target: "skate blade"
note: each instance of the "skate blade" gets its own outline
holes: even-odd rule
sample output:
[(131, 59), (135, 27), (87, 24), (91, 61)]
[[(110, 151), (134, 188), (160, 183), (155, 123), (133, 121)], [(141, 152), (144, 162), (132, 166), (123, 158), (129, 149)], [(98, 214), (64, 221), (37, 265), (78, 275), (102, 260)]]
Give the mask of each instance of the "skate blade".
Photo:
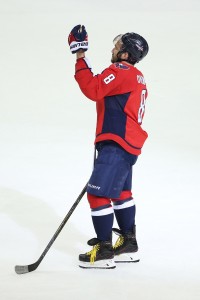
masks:
[(96, 261), (92, 264), (89, 262), (85, 262), (79, 261), (79, 266), (80, 268), (89, 269), (112, 269), (116, 268), (115, 261), (114, 263), (114, 259), (107, 259), (109, 260), (104, 260)]
[(118, 255), (117, 254), (114, 258), (115, 263), (132, 263), (130, 262), (135, 263), (140, 261), (140, 260), (138, 252), (134, 252), (136, 253), (125, 253)]

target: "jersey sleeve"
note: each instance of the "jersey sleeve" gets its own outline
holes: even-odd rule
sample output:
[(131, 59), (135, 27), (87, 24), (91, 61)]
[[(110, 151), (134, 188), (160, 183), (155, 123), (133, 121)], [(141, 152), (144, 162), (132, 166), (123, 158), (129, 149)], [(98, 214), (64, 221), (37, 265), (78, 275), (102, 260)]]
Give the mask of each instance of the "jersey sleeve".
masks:
[(101, 74), (95, 75), (93, 73), (90, 65), (87, 59), (86, 58), (82, 58), (77, 60), (75, 68), (75, 78), (78, 83), (81, 90), (85, 96), (94, 101), (98, 101), (102, 99), (106, 96), (109, 96), (120, 93), (120, 89), (121, 81), (119, 74), (118, 69), (113, 67), (113, 65), (112, 65), (108, 68), (105, 69)]

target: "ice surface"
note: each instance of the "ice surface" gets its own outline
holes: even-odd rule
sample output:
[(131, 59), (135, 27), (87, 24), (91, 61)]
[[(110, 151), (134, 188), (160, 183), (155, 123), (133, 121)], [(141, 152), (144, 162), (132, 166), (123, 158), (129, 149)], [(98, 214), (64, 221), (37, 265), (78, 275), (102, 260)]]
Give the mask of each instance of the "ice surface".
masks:
[[(32, 1), (0, 0), (0, 58), (1, 64), (0, 83), (0, 203), (0, 300), (47, 300), (81, 299), (189, 300), (200, 299), (200, 251), (199, 232), (200, 198), (199, 187), (200, 147), (199, 134), (200, 124), (199, 117), (200, 23), (200, 1), (157, 1), (95, 1), (38, 0)], [(29, 274), (17, 275), (14, 271), (14, 266), (31, 264), (37, 260), (86, 183), (92, 169), (94, 132), (95, 128), (95, 105), (81, 94), (73, 77), (75, 57), (71, 55), (67, 43), (67, 36), (72, 27), (80, 23), (86, 25), (89, 35), (90, 48), (87, 55), (91, 62), (95, 73), (101, 72), (110, 63), (112, 40), (117, 34), (132, 31), (142, 34), (149, 41), (150, 51), (147, 57), (138, 66), (145, 75), (149, 90), (149, 94), (143, 127), (149, 132), (149, 138), (144, 147), (142, 155), (135, 166), (133, 187), (137, 210), (137, 235), (142, 257), (139, 264), (120, 264), (115, 270), (83, 270), (78, 267), (77, 254), (89, 250), (85, 242), (94, 236), (87, 199), (83, 199), (37, 270)]]

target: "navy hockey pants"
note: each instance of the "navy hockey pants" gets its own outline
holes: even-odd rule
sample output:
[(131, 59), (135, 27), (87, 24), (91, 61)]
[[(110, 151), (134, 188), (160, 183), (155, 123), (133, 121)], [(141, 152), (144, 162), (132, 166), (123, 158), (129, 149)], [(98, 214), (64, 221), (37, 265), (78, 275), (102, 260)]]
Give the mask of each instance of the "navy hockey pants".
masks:
[(88, 193), (95, 196), (100, 197), (112, 198), (113, 199), (119, 198), (122, 191), (130, 191), (132, 184), (132, 166), (136, 163), (138, 156), (131, 154), (124, 150), (121, 146), (116, 143), (112, 141), (105, 141), (97, 144), (98, 157), (96, 158), (94, 169), (88, 183), (87, 192)]

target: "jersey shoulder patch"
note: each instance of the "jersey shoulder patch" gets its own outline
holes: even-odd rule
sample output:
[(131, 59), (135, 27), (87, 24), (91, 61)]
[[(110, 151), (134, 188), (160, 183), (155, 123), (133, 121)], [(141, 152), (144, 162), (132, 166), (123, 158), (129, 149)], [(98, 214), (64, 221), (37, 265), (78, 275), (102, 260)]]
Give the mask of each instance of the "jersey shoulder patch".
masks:
[(114, 67), (121, 69), (127, 70), (130, 69), (128, 66), (118, 62), (113, 64), (116, 66)]

